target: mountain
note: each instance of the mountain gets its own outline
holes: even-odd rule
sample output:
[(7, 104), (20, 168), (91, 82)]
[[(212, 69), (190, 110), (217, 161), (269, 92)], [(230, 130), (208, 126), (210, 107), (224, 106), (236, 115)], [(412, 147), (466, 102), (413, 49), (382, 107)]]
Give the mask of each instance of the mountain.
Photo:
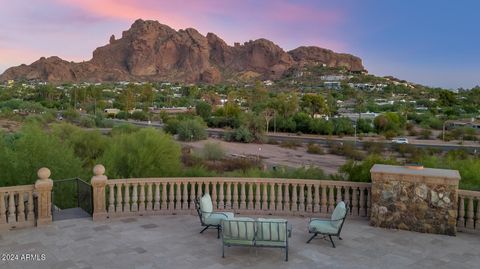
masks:
[(353, 55), (336, 53), (330, 50), (317, 47), (302, 47), (286, 52), (273, 42), (266, 39), (260, 39), (230, 46), (217, 35), (209, 32), (205, 37), (193, 28), (177, 31), (156, 21), (138, 19), (134, 22), (129, 30), (123, 32), (121, 39), (116, 39), (113, 34), (110, 38), (109, 44), (95, 49), (91, 60), (78, 63), (65, 61), (55, 56), (47, 58), (43, 57), (28, 66), (24, 64), (7, 69), (0, 77), (0, 81), (21, 79), (47, 81), (55, 83), (66, 82), (94, 82), (132, 80), (139, 81), (170, 81), (215, 83), (223, 81), (254, 78), (265, 79), (279, 79), (289, 70), (309, 65), (325, 64), (330, 67), (344, 67), (351, 71), (364, 71), (361, 59)]

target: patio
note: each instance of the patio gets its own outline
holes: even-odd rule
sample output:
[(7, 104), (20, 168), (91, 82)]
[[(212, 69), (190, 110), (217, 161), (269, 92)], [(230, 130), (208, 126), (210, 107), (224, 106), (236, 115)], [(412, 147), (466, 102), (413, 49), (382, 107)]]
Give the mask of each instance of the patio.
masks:
[(50, 225), (33, 229), (19, 229), (0, 235), (0, 254), (46, 254), (45, 261), (8, 261), (0, 260), (0, 269), (15, 268), (197, 268), (244, 268), (248, 267), (263, 268), (408, 268), (476, 268), (480, 262), (480, 237), (474, 234), (460, 233), (455, 237), (376, 228), (369, 226), (367, 221), (347, 219), (342, 235), (343, 241), (336, 240), (337, 248), (332, 248), (329, 242), (317, 238), (309, 244), (305, 243), (309, 236), (306, 229), (308, 218), (294, 217), (286, 217), (293, 226), (293, 234), (289, 242), (289, 261), (285, 263), (281, 249), (260, 248), (256, 250), (251, 248), (233, 247), (226, 249), (226, 259), (221, 259), (221, 241), (216, 238), (216, 232), (211, 230), (199, 235), (200, 227), (198, 217), (190, 215), (166, 215), (158, 216), (129, 217), (97, 222), (87, 218), (56, 221)]

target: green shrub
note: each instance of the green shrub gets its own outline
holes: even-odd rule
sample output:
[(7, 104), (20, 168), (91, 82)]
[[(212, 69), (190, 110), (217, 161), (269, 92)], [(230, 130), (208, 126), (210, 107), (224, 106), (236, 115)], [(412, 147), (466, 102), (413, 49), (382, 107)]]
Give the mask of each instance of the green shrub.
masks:
[(284, 140), (278, 145), (283, 148), (296, 149), (297, 147), (301, 147), (302, 145), (301, 143), (295, 140)]
[(432, 131), (428, 129), (424, 129), (420, 131), (420, 135), (419, 138), (422, 139), (431, 139)]
[(358, 161), (350, 160), (339, 168), (339, 172), (346, 174), (346, 179), (350, 181), (361, 182), (371, 182), (371, 177), (370, 170), (374, 164), (398, 164), (394, 159), (387, 159), (382, 156), (378, 155), (368, 155), (364, 160), (360, 162)]
[(322, 155), (325, 154), (325, 153), (322, 147), (318, 144), (309, 143), (307, 147), (307, 153), (314, 154), (318, 154)]
[(179, 122), (177, 132), (178, 130), (178, 136), (179, 140), (184, 141), (195, 141), (202, 140), (207, 138), (206, 128), (205, 124), (201, 121), (197, 119), (187, 119), (189, 120), (184, 120)]
[(181, 170), (180, 153), (180, 147), (169, 135), (151, 128), (145, 128), (133, 133), (126, 133), (113, 136), (100, 161), (105, 165), (109, 178), (149, 177), (162, 177), (179, 175)]
[(220, 143), (213, 143), (209, 142), (204, 145), (204, 146), (201, 152), (202, 157), (207, 160), (211, 160), (215, 161), (223, 159), (225, 156), (225, 151), (223, 147), (222, 147)]
[(94, 128), (95, 126), (95, 120), (89, 117), (82, 117), (80, 120), (79, 124), (81, 127), (88, 128)]

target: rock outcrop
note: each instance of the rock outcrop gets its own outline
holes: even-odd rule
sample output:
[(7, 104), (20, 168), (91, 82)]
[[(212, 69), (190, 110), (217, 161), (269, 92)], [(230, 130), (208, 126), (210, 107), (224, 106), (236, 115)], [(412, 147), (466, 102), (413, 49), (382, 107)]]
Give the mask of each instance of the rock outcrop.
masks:
[(238, 79), (247, 74), (255, 74), (255, 77), (265, 79), (276, 79), (281, 78), (287, 70), (308, 65), (325, 64), (330, 67), (344, 67), (352, 71), (359, 71), (364, 70), (361, 59), (352, 55), (336, 53), (330, 50), (316, 47), (300, 47), (294, 50), (287, 52), (269, 40), (260, 39), (230, 46), (217, 35), (209, 32), (205, 37), (193, 28), (177, 31), (156, 21), (139, 20), (135, 21), (129, 30), (123, 32), (121, 38), (117, 39), (112, 34), (107, 45), (95, 49), (91, 60), (79, 63), (68, 62), (56, 57), (42, 58), (30, 65), (22, 65), (8, 69), (0, 76), (0, 80), (21, 79), (47, 81), (56, 83), (63, 82), (80, 82), (85, 81), (94, 82), (128, 80), (197, 82), (216, 83), (231, 79)]

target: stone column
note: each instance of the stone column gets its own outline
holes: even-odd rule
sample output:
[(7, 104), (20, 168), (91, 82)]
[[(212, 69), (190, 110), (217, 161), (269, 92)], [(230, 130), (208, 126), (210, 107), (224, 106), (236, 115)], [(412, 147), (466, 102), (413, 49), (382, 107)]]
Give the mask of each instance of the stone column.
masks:
[(94, 176), (91, 179), (91, 183), (93, 190), (93, 221), (101, 220), (105, 220), (107, 217), (106, 205), (105, 194), (105, 188), (107, 181), (107, 176), (104, 175), (105, 171), (105, 167), (101, 164), (97, 164), (93, 169)]
[(372, 182), (370, 220), (371, 225), (379, 227), (401, 229), (420, 232), (452, 235), (456, 235), (456, 224), (458, 205), (458, 187), (460, 176), (458, 171), (454, 170), (423, 168), (423, 166), (397, 166), (376, 164), (371, 168)]
[(35, 190), (38, 196), (38, 213), (37, 226), (49, 225), (52, 221), (52, 209), (51, 194), (53, 186), (53, 181), (49, 178), (51, 174), (50, 170), (47, 168), (40, 168), (37, 173), (38, 179), (35, 184)]

